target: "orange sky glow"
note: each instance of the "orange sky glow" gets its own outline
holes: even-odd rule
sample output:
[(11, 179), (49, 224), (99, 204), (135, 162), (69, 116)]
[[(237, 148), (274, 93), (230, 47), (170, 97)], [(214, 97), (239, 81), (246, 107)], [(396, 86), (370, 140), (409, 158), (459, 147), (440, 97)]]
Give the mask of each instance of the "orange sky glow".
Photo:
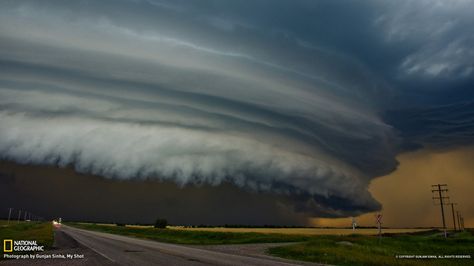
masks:
[[(456, 209), (464, 215), (465, 227), (474, 227), (474, 146), (442, 151), (426, 149), (401, 154), (397, 158), (400, 163), (397, 170), (388, 175), (375, 179), (370, 185), (369, 189), (375, 198), (382, 203), (383, 226), (392, 227), (432, 227), (441, 226), (441, 214), (440, 207), (433, 204), (431, 189), (431, 184), (448, 184), (448, 195), (452, 201), (457, 203)], [(350, 226), (351, 218), (325, 219), (312, 219), (313, 226)], [(356, 217), (357, 222), (362, 226), (375, 226), (374, 212)], [(448, 229), (453, 227), (451, 206), (446, 206), (445, 210)]]

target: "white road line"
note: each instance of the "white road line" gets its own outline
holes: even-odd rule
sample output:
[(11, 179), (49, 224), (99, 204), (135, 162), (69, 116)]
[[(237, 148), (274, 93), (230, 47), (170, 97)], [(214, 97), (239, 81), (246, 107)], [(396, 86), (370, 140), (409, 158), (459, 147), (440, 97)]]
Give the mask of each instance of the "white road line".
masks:
[[(89, 246), (82, 241), (77, 238), (74, 238), (76, 237), (69, 235), (78, 242), (82, 244), (84, 246), (92, 250), (102, 256), (111, 261), (115, 263), (116, 261), (99, 251), (94, 248), (90, 246)], [(68, 233), (66, 232), (65, 232), (66, 234)]]

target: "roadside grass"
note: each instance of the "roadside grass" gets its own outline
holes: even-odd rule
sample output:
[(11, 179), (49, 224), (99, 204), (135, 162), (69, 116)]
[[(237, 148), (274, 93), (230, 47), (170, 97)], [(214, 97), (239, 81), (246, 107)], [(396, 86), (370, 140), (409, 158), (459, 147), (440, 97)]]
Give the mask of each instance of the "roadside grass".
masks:
[(203, 245), (228, 244), (268, 243), (289, 242), (297, 242), (306, 241), (310, 239), (308, 236), (290, 235), (271, 233), (267, 234), (247, 232), (249, 233), (221, 232), (193, 231), (171, 229), (161, 229), (146, 227), (134, 227), (116, 226), (92, 224), (80, 223), (68, 223), (66, 224), (77, 228), (97, 231), (153, 240), (170, 243), (180, 244)]
[(39, 245), (44, 245), (46, 250), (52, 247), (54, 240), (53, 226), (52, 226), (51, 222), (21, 222), (11, 221), (9, 225), (6, 221), (1, 220), (0, 223), (0, 234), (1, 244), (3, 248), (3, 240), (7, 239), (18, 240), (36, 240)]
[[(269, 254), (289, 259), (306, 261), (337, 265), (419, 265), (474, 265), (474, 236), (472, 232), (463, 232), (446, 239), (438, 233), (431, 232), (423, 234), (404, 234), (384, 236), (381, 241), (375, 236), (349, 235), (351, 236), (332, 236), (324, 235), (312, 238), (308, 241), (288, 246), (275, 247), (268, 250)], [(470, 255), (472, 259), (397, 259), (395, 255)]]
[[(350, 228), (249, 228), (241, 227), (237, 228), (227, 227), (194, 227), (172, 226), (168, 226), (169, 229), (192, 231), (199, 231), (222, 232), (243, 232), (266, 233), (292, 234), (297, 235), (304, 235), (308, 236), (319, 235), (351, 235), (355, 232)], [(390, 228), (386, 228), (383, 232), (396, 234), (400, 233), (404, 233), (423, 232), (431, 230), (429, 229), (410, 228), (400, 229)], [(357, 234), (364, 235), (375, 235), (379, 232), (377, 228), (357, 228)]]
[[(301, 235), (278, 233), (234, 232), (181, 230), (176, 228), (170, 229), (158, 229), (147, 226), (119, 226), (84, 223), (66, 223), (70, 225), (79, 228), (152, 240), (178, 244), (203, 245), (232, 244), (291, 242), (300, 242), (286, 246), (275, 247), (268, 250), (268, 254), (289, 259), (336, 265), (457, 265), (473, 265), (474, 251), (474, 236), (473, 231), (458, 233), (446, 239), (436, 230), (401, 234), (385, 234), (379, 242), (378, 236), (368, 235)], [(470, 255), (472, 259), (396, 259), (395, 255)]]

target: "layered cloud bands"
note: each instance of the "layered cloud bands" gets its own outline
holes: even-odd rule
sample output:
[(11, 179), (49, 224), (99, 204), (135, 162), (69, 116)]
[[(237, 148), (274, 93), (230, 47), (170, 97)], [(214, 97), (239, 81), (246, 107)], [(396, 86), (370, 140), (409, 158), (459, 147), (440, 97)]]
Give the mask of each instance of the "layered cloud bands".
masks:
[[(382, 69), (372, 65), (373, 58), (353, 50), (363, 44), (356, 39), (350, 49), (339, 37), (328, 32), (317, 41), (318, 30), (324, 32), (323, 28), (305, 29), (305, 23), (317, 25), (334, 23), (330, 17), (313, 18), (312, 14), (322, 12), (316, 4), (304, 1), (292, 4), (278, 1), (262, 16), (245, 10), (262, 10), (268, 3), (255, 2), (253, 6), (216, 2), (188, 3), (160, 1), (66, 2), (6, 1), (0, 12), (0, 158), (27, 164), (49, 164), (74, 167), (76, 171), (121, 179), (157, 179), (188, 185), (231, 183), (251, 191), (275, 193), (289, 197), (297, 211), (320, 216), (346, 216), (375, 210), (380, 207), (367, 191), (369, 180), (394, 170), (396, 164), (395, 157), (400, 141), (391, 127), (379, 117), (385, 109), (399, 107), (391, 101), (400, 95)], [(403, 83), (419, 72), (422, 53), (400, 55), (391, 69), (398, 69)], [(372, 36), (365, 41), (380, 44), (387, 34), (379, 29), (388, 22), (395, 23), (382, 13), (370, 16), (372, 33), (363, 33), (364, 25), (355, 26), (354, 32)], [(460, 73), (456, 78), (471, 78), (469, 70), (463, 70), (463, 61), (448, 70)], [(280, 11), (289, 5), (295, 13), (302, 12), (301, 21), (289, 20), (290, 13)], [(321, 10), (335, 8), (330, 2), (322, 2)]]

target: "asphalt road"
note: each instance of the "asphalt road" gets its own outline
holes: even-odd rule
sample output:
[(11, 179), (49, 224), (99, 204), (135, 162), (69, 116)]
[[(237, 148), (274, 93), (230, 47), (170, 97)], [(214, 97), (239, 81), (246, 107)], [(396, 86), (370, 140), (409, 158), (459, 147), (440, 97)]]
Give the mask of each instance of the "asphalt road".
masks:
[[(264, 266), (297, 265), (302, 265), (289, 262), (285, 262), (277, 258), (273, 259), (270, 256), (263, 258), (232, 254), (186, 246), (158, 242), (98, 232), (79, 229), (63, 225), (58, 230), (57, 235), (65, 234), (84, 246), (94, 251), (107, 261), (107, 264), (128, 265), (211, 265), (260, 265)], [(96, 258), (92, 261), (100, 260)]]

